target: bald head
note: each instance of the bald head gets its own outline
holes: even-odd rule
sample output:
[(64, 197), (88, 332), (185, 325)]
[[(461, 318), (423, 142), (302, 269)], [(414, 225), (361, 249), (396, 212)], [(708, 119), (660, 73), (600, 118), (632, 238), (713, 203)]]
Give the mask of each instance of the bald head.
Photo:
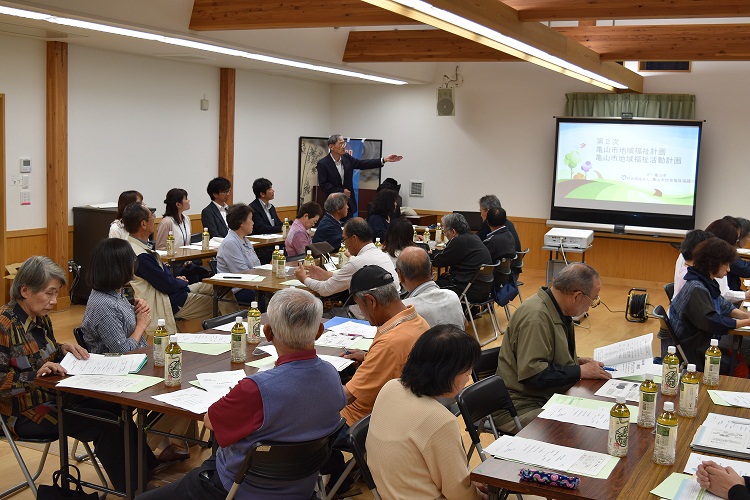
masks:
[(432, 279), (432, 266), (427, 252), (421, 248), (416, 246), (408, 246), (401, 251), (396, 264), (396, 268), (399, 275), (399, 279), (406, 290), (411, 291), (418, 286)]

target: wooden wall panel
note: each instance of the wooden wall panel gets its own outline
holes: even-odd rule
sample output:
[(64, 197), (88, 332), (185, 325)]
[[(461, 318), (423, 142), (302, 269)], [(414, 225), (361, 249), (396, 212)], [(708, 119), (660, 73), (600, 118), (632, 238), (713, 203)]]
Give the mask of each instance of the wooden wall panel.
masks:
[[(233, 184), (234, 162), (235, 110), (235, 92), (236, 70), (232, 68), (220, 68), (220, 94), (219, 117), (219, 143), (218, 176), (226, 178)], [(233, 193), (230, 192), (228, 204), (232, 205)]]

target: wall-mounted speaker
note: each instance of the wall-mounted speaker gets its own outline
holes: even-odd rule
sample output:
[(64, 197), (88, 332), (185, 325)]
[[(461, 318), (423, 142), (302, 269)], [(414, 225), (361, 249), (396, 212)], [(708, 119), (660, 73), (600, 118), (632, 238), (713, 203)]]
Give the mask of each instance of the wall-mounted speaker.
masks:
[(437, 88), (437, 116), (455, 116), (455, 111), (454, 88)]

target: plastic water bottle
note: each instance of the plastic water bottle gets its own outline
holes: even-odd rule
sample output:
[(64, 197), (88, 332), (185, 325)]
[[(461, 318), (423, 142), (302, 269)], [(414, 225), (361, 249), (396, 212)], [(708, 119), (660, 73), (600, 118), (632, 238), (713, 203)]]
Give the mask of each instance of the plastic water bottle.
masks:
[(312, 255), (312, 251), (307, 249), (306, 254), (303, 263), (304, 266), (315, 266), (315, 260)]
[(346, 254), (347, 250), (343, 242), (342, 243), (339, 251), (337, 268), (340, 269), (347, 263), (349, 259), (348, 258)]
[(165, 366), (165, 349), (169, 341), (169, 333), (166, 328), (164, 319), (158, 319), (157, 323), (157, 327), (154, 333), (153, 348), (154, 366)]
[(176, 249), (175, 238), (173, 232), (174, 231), (169, 231), (166, 243), (166, 248), (167, 254), (168, 256), (172, 256), (176, 254)]
[(668, 346), (668, 354), (662, 359), (662, 376), (661, 393), (664, 395), (676, 395), (678, 391), (679, 381), (679, 360), (676, 355), (676, 346)]
[(696, 368), (695, 364), (688, 364), (687, 371), (682, 377), (680, 385), (679, 404), (679, 416), (693, 417), (697, 414), (698, 404), (698, 399), (700, 384), (700, 380), (699, 376), (696, 372)]
[(375, 244), (374, 242), (375, 247), (380, 249), (382, 248), (382, 244), (380, 239), (379, 237), (375, 239)]
[(423, 235), (423, 243), (429, 245), (430, 239), (431, 241), (431, 236), (430, 232), (429, 227), (425, 227), (425, 229)]
[(250, 309), (248, 311), (248, 328), (247, 343), (256, 344), (261, 341), (261, 334), (260, 330), (261, 324), (261, 314), (258, 308), (258, 303), (252, 300)]
[(419, 240), (419, 238), (417, 228), (418, 227), (414, 226), (413, 238), (413, 242), (418, 242)]
[(285, 239), (286, 238), (289, 232), (290, 227), (289, 220), (288, 218), (285, 218), (284, 221), (282, 228), (282, 235)]
[(236, 317), (236, 322), (231, 331), (231, 362), (237, 363), (246, 361), (246, 331), (241, 316)]
[(274, 276), (277, 272), (278, 266), (278, 260), (280, 249), (279, 245), (275, 245), (274, 250), (272, 254), (271, 261), (272, 268), (271, 269)]
[(443, 230), (441, 224), (442, 223), (437, 223), (435, 233), (435, 239), (436, 245), (442, 242), (443, 236)]
[(678, 419), (674, 412), (674, 403), (670, 402), (664, 402), (663, 411), (657, 418), (653, 459), (655, 463), (662, 465), (674, 465), (676, 456), (676, 445), (678, 426)]
[(630, 412), (625, 403), (625, 396), (617, 396), (616, 403), (612, 408), (610, 412), (607, 453), (613, 456), (620, 457), (627, 456), (630, 418)]
[(176, 336), (170, 336), (170, 342), (165, 351), (165, 367), (164, 371), (165, 385), (171, 387), (177, 387), (181, 385), (182, 367), (182, 351), (176, 340)]
[(201, 241), (201, 247), (202, 251), (208, 251), (210, 248), (210, 233), (208, 232), (208, 228), (204, 227), (203, 230)]
[(718, 347), (718, 339), (711, 339), (709, 348), (706, 350), (705, 359), (703, 382), (706, 386), (715, 387), (719, 385), (720, 376), (721, 356), (722, 355), (721, 351)]
[(283, 250), (279, 250), (279, 254), (277, 258), (277, 263), (276, 274), (275, 272), (277, 278), (286, 278), (286, 258)]
[(645, 380), (640, 386), (639, 409), (637, 425), (644, 428), (654, 428), (656, 417), (655, 413), (656, 407), (656, 399), (658, 390), (658, 386), (653, 380), (653, 373), (650, 371), (645, 374)]

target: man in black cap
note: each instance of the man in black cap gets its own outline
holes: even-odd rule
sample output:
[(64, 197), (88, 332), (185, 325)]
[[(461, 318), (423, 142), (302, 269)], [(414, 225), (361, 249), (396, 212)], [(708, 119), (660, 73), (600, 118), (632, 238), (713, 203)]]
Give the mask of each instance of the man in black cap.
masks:
[[(399, 378), (407, 358), (415, 342), (429, 327), (426, 321), (417, 313), (412, 305), (407, 306), (403, 304), (395, 287), (393, 274), (378, 266), (370, 265), (359, 270), (352, 276), (350, 288), (351, 296), (371, 325), (379, 327), (369, 351), (349, 350), (343, 357), (354, 360), (361, 364), (350, 381), (343, 387), (348, 403), (340, 413), (346, 420), (346, 424), (340, 435), (342, 441), (349, 426), (371, 413), (376, 397), (385, 383), (392, 379)], [(334, 451), (331, 461), (332, 468), (325, 468), (332, 474), (331, 485), (343, 470), (343, 455), (338, 451)], [(352, 482), (347, 478), (338, 490), (346, 491)]]

